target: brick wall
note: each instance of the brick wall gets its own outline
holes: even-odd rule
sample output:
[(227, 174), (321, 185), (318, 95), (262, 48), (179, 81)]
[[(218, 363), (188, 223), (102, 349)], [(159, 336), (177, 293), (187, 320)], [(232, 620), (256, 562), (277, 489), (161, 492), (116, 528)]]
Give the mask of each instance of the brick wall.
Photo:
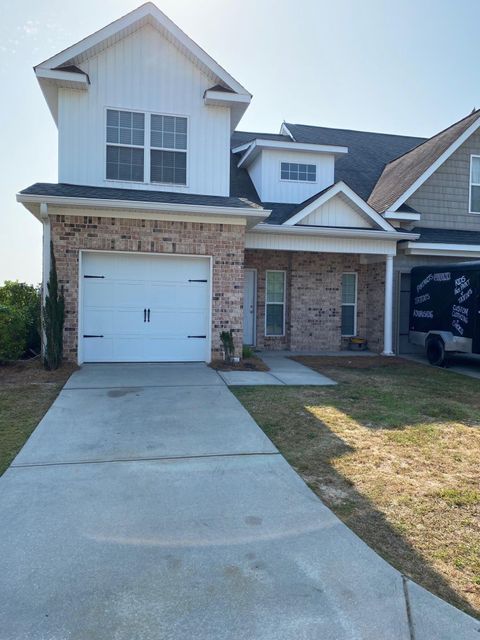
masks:
[[(343, 272), (354, 272), (358, 273), (357, 306), (357, 336), (368, 338), (370, 349), (380, 351), (383, 347), (384, 262), (372, 264), (361, 264), (359, 255), (325, 253), (245, 250), (245, 268), (257, 268), (257, 347), (271, 349), (290, 349), (294, 351), (320, 351), (345, 349), (349, 340), (341, 337), (341, 277)], [(264, 333), (265, 311), (265, 272), (270, 269), (287, 270), (286, 317), (286, 336), (278, 338), (265, 338)]]
[(212, 357), (219, 357), (221, 348), (219, 334), (222, 330), (233, 329), (237, 352), (241, 352), (243, 315), (243, 285), (244, 227), (236, 225), (207, 224), (192, 222), (139, 220), (130, 219), (56, 215), (50, 216), (52, 237), (57, 264), (59, 282), (64, 288), (66, 307), (64, 339), (64, 356), (69, 362), (77, 359), (78, 294), (79, 270), (79, 249), (109, 250), (213, 256), (212, 313)]

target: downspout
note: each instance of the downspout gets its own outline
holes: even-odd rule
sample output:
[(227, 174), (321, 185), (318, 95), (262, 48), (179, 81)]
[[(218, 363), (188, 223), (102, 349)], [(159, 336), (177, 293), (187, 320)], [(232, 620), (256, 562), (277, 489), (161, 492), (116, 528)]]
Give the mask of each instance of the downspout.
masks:
[(51, 258), (50, 253), (51, 233), (50, 220), (48, 214), (48, 205), (45, 203), (40, 203), (40, 217), (43, 227), (43, 240), (42, 263), (42, 284), (41, 293), (42, 309), (41, 313), (42, 319), (41, 343), (42, 343), (41, 351), (43, 357), (45, 354), (45, 348), (46, 338), (43, 325), (43, 310), (47, 293), (47, 287), (50, 271)]

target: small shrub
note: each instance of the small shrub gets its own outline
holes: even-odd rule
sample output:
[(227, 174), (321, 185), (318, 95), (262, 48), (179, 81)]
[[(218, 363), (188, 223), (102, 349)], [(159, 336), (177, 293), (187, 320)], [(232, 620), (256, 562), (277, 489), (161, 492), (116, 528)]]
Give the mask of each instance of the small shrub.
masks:
[(6, 306), (0, 306), (0, 362), (13, 361), (19, 359), (25, 349), (27, 331), (27, 327), (24, 315), (21, 312)]
[(222, 331), (220, 334), (220, 338), (222, 343), (226, 361), (229, 362), (234, 358), (235, 350), (232, 330), (229, 331)]
[(254, 352), (250, 345), (243, 345), (242, 352), (242, 357), (245, 359), (251, 358), (254, 356)]

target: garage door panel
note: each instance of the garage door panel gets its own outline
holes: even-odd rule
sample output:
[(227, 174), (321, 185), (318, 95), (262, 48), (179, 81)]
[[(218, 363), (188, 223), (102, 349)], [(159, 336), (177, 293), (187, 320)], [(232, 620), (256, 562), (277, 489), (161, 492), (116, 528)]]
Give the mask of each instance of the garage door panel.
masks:
[(160, 338), (155, 338), (148, 342), (147, 349), (149, 350), (148, 355), (153, 361), (160, 359), (164, 361), (178, 361), (178, 353), (184, 353), (184, 361), (198, 361), (203, 360), (206, 346), (206, 339), (198, 339), (170, 338), (166, 339)]
[(190, 311), (183, 312), (176, 310), (166, 311), (151, 310), (150, 321), (150, 326), (147, 325), (147, 329), (152, 338), (165, 337), (169, 336), (171, 337), (186, 338), (190, 335), (207, 335), (208, 325), (208, 317), (204, 312)]
[(202, 286), (196, 286), (188, 285), (152, 283), (150, 299), (151, 301), (150, 308), (179, 309), (189, 310), (190, 309), (205, 309), (205, 300), (208, 295), (208, 289), (206, 285)]
[(113, 354), (113, 340), (106, 338), (85, 338), (83, 342), (84, 358), (85, 362), (110, 362), (114, 361)]
[[(83, 258), (83, 275), (95, 276), (90, 278), (82, 278), (83, 287), (82, 330), (83, 335), (103, 336), (103, 338), (83, 338), (83, 360), (92, 362), (129, 361), (201, 361), (207, 360), (210, 325), (210, 267), (208, 259), (199, 259), (180, 256), (156, 256), (104, 253), (84, 253)], [(144, 322), (144, 309), (150, 309), (150, 322)], [(205, 336), (205, 338), (188, 338), (188, 336)]]

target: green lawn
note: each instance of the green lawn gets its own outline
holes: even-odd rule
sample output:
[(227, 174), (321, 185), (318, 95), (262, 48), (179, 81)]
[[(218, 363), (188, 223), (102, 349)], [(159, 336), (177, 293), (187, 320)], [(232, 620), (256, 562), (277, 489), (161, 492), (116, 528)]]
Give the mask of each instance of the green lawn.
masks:
[(298, 360), (340, 382), (336, 387), (238, 387), (232, 390), (279, 449), (326, 504), (355, 532), (398, 569), (444, 599), (476, 616), (480, 609), (480, 382), (451, 372), (395, 359), (354, 357), (350, 358), (302, 358)]
[(72, 371), (72, 367), (65, 366), (55, 372), (47, 372), (43, 370), (38, 362), (13, 365), (0, 366), (0, 476), (5, 471), (57, 396)]

